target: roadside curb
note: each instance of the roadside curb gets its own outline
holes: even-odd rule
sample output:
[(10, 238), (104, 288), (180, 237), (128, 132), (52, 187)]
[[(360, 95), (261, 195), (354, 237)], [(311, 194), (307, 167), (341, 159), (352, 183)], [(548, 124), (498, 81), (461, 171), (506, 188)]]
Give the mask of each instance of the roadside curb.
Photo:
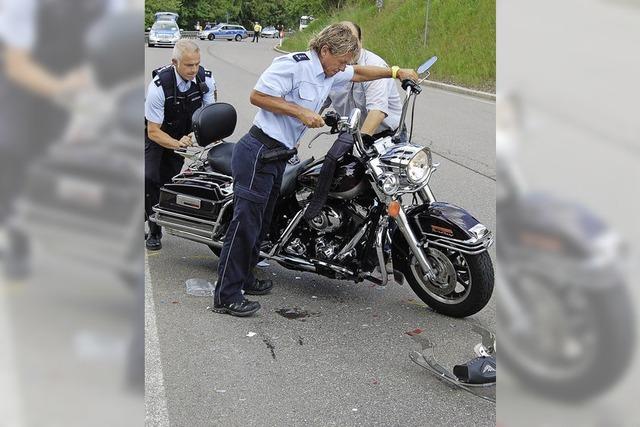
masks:
[[(459, 86), (452, 85), (444, 83), (431, 81), (425, 81), (420, 84), (426, 86), (432, 87), (451, 92), (467, 95), (474, 97), (481, 98), (494, 101), (496, 100), (496, 95), (492, 93), (480, 91)], [(284, 54), (291, 53), (280, 49), (277, 45), (273, 49), (278, 52)]]

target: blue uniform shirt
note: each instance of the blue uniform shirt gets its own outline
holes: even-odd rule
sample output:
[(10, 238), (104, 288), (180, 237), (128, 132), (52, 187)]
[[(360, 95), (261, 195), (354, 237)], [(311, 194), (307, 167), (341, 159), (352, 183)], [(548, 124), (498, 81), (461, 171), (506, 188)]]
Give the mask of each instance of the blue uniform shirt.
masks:
[[(165, 95), (162, 86), (157, 86), (154, 81), (159, 77), (156, 76), (149, 84), (147, 94), (145, 101), (145, 118), (149, 121), (161, 125), (164, 121), (164, 111)], [(205, 83), (209, 89), (207, 93), (203, 95), (203, 107), (215, 102), (214, 95), (216, 88), (216, 83), (213, 76), (205, 78)], [(190, 81), (185, 81), (173, 67), (176, 78), (178, 92), (186, 92), (189, 88), (192, 82), (196, 83), (196, 78)]]
[[(319, 112), (331, 89), (339, 87), (351, 81), (354, 74), (353, 66), (347, 66), (344, 72), (339, 72), (331, 77), (326, 77), (317, 54), (313, 50), (303, 53), (294, 53), (276, 58), (259, 79), (254, 89), (267, 95), (284, 98), (287, 102), (292, 102), (315, 112)], [(295, 147), (307, 128), (301, 121), (296, 118), (282, 114), (276, 114), (261, 108), (252, 123), (263, 130), (263, 132), (282, 143), (289, 148)]]

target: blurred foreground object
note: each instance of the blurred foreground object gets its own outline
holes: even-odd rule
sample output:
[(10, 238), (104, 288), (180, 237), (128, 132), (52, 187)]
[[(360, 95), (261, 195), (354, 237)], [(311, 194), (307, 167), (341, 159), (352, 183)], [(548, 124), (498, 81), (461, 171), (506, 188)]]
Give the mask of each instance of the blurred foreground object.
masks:
[(5, 337), (14, 365), (2, 367), (16, 374), (14, 387), (0, 390), (0, 401), (5, 393), (12, 393), (13, 406), (1, 408), (14, 413), (7, 418), (21, 420), (24, 425), (131, 425), (141, 423), (144, 416), (142, 393), (144, 373), (143, 266), (140, 242), (142, 209), (142, 151), (143, 61), (140, 33), (143, 13), (126, 9), (134, 4), (112, 0), (6, 1), (1, 15), (4, 59), (0, 94), (2, 98), (0, 151), (0, 204), (4, 210), (0, 224), (20, 235), (27, 250), (15, 255), (15, 245), (9, 240), (3, 263), (10, 267), (16, 258), (30, 269), (22, 268), (21, 275), (1, 278), (9, 334)]

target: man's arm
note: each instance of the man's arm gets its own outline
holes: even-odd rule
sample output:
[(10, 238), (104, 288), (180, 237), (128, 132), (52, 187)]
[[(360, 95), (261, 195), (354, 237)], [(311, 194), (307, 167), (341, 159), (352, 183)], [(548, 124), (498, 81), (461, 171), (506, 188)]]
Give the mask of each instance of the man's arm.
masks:
[[(353, 65), (354, 73), (353, 77), (351, 81), (356, 82), (361, 82), (393, 77), (391, 68), (382, 67), (365, 65)], [(410, 79), (416, 81), (418, 80), (418, 76), (414, 69), (399, 69), (396, 76), (400, 80)]]
[(362, 126), (361, 132), (368, 135), (373, 135), (378, 128), (386, 117), (386, 114), (379, 110), (369, 110), (366, 118)]
[(324, 126), (324, 121), (320, 115), (312, 111), (297, 104), (286, 101), (284, 98), (265, 94), (256, 90), (253, 90), (250, 96), (250, 100), (251, 104), (276, 114), (284, 114), (298, 119), (306, 126), (312, 128), (316, 128)]
[(188, 136), (183, 136), (179, 141), (173, 138), (165, 132), (161, 130), (161, 125), (153, 122), (148, 121), (147, 129), (149, 138), (153, 141), (162, 146), (169, 149), (178, 149), (190, 146), (192, 145), (191, 138)]

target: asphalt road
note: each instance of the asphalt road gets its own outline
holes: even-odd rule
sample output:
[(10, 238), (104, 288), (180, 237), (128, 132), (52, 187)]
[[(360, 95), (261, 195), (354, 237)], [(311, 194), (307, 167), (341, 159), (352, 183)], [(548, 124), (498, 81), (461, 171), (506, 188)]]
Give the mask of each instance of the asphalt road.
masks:
[[(187, 296), (184, 282), (190, 278), (204, 278), (214, 283), (218, 259), (204, 246), (165, 235), (162, 251), (147, 254), (146, 301), (146, 328), (147, 422), (177, 425), (423, 425), (496, 425), (495, 405), (449, 387), (410, 361), (408, 353), (421, 347), (405, 332), (421, 327), (422, 335), (438, 343), (439, 362), (448, 367), (470, 359), (479, 337), (470, 330), (474, 323), (495, 331), (495, 300), (478, 314), (466, 319), (451, 319), (430, 311), (406, 285), (389, 284), (385, 289), (366, 282), (358, 284), (328, 279), (316, 275), (289, 271), (275, 264), (261, 270), (262, 276), (272, 278), (276, 284), (272, 295), (257, 297), (263, 307), (253, 318), (241, 319), (210, 312), (211, 298)], [(414, 142), (430, 146), (441, 166), (431, 181), (436, 198), (465, 207), (490, 228), (495, 229), (495, 103), (426, 87), (417, 103)], [(238, 112), (238, 126), (230, 141), (238, 140), (249, 128), (257, 109), (248, 103), (249, 94), (260, 74), (278, 54), (271, 49), (278, 41), (262, 39), (259, 44), (220, 41), (202, 42), (202, 64), (212, 70), (218, 84), (219, 100), (233, 104)], [(149, 82), (151, 69), (170, 62), (171, 49), (146, 48), (146, 77)], [(304, 143), (300, 157), (321, 156), (331, 140), (324, 138), (308, 149)], [(275, 310), (296, 307), (311, 313), (304, 319), (285, 319)], [(310, 130), (303, 141), (307, 141), (316, 133)]]

